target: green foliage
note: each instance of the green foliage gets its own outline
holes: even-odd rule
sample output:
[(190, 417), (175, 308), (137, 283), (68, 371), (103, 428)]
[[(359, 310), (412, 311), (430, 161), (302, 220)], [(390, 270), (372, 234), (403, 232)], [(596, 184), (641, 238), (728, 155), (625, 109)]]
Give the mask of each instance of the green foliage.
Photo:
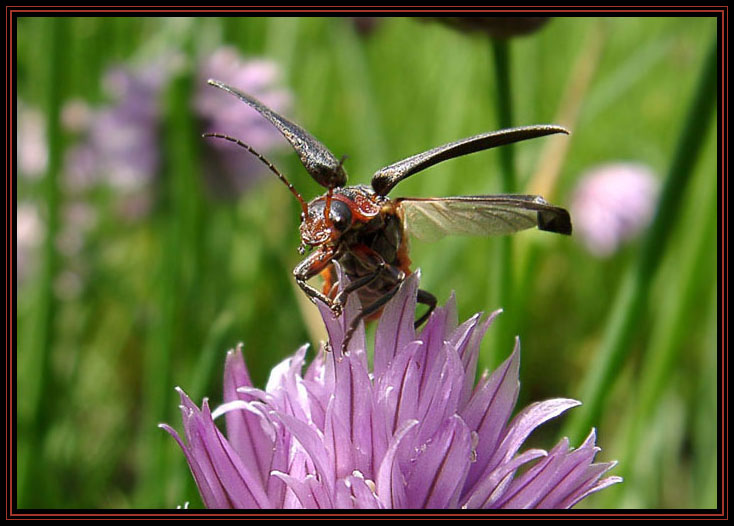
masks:
[[(18, 22), (18, 99), (44, 111), (49, 152), (47, 174), (40, 179), (17, 177), (18, 201), (37, 205), (48, 238), (35, 251), (34, 273), (18, 282), (17, 320), (18, 505), (22, 508), (171, 508), (188, 501), (201, 506), (182, 455), (157, 422), (180, 423), (174, 386), (181, 385), (196, 401), (207, 395), (215, 406), (220, 400), (220, 378), (226, 350), (242, 341), (253, 380), (262, 387), (272, 366), (312, 337), (313, 326), (289, 272), (298, 261), (298, 206), (279, 182), (266, 178), (235, 200), (219, 200), (205, 187), (201, 133), (191, 107), (198, 58), (222, 45), (235, 46), (244, 56), (278, 61), (294, 100), (291, 116), (346, 160), (352, 183), (367, 183), (375, 169), (451, 140), (499, 128), (498, 102), (503, 100), (488, 37), (462, 33), (437, 22), (403, 18), (381, 19), (370, 35), (359, 34), (350, 19), (302, 18), (20, 18)], [(705, 508), (716, 504), (717, 371), (716, 242), (718, 237), (715, 121), (686, 121), (709, 48), (716, 38), (715, 18), (558, 18), (533, 34), (505, 42), (512, 125), (558, 122), (565, 102), (575, 108), (567, 151), (554, 159), (560, 167), (546, 198), (567, 207), (581, 172), (604, 161), (631, 160), (648, 164), (663, 178), (683, 163), (689, 183), (677, 203), (667, 208), (668, 242), (656, 248), (642, 238), (605, 260), (592, 257), (575, 239), (529, 231), (514, 237), (509, 248), (502, 239), (444, 239), (438, 244), (413, 243), (411, 259), (422, 271), (422, 286), (443, 301), (455, 290), (461, 318), (503, 307), (510, 321), (483, 351), (482, 363), (491, 368), (511, 352), (513, 331), (522, 337), (522, 406), (529, 401), (560, 396), (598, 396), (590, 424), (598, 429), (602, 460), (616, 459), (626, 482), (586, 501), (588, 507)], [(140, 220), (120, 220), (115, 192), (100, 189), (82, 196), (98, 217), (73, 257), (59, 250), (57, 239), (72, 197), (60, 182), (64, 155), (77, 139), (60, 125), (65, 103), (80, 98), (93, 106), (106, 100), (100, 81), (111, 66), (149, 62), (167, 52), (182, 60), (161, 101), (161, 170), (150, 189), (151, 213)], [(394, 195), (432, 196), (495, 193), (503, 191), (499, 153), (486, 152), (444, 163), (400, 184)], [(605, 363), (600, 348), (613, 318), (614, 299), (625, 286), (633, 297), (641, 285), (625, 278), (655, 249), (656, 268), (645, 267), (644, 300), (628, 323), (624, 351), (601, 384), (592, 385)], [(545, 139), (515, 145), (513, 159), (517, 192), (532, 192), (542, 165)], [(308, 199), (322, 192), (287, 149), (274, 161)], [(680, 151), (685, 126), (700, 139), (700, 151)], [(72, 271), (81, 285), (68, 294), (62, 278)], [(498, 305), (498, 271), (509, 288)], [(549, 446), (552, 435), (535, 437), (540, 448)]]

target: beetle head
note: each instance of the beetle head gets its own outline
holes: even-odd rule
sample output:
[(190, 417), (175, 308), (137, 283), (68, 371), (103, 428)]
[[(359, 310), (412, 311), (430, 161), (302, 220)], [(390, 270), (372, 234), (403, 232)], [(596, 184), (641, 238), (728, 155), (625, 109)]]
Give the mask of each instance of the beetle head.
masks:
[[(308, 209), (306, 213), (302, 213), (301, 218), (300, 232), (303, 243), (309, 246), (317, 246), (336, 242), (341, 235), (351, 227), (353, 215), (348, 204), (340, 199), (331, 199), (328, 194), (317, 198), (308, 203)], [(326, 215), (327, 203), (329, 213)]]

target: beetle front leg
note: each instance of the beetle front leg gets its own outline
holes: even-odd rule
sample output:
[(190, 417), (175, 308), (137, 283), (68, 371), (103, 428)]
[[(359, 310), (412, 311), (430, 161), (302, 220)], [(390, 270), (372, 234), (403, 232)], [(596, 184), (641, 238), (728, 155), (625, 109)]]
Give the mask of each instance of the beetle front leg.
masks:
[(391, 265), (385, 264), (382, 268), (384, 272), (389, 272), (395, 280), (395, 285), (381, 297), (369, 305), (363, 307), (361, 311), (351, 322), (344, 336), (342, 344), (342, 353), (346, 353), (346, 349), (361, 321), (378, 311), (389, 301), (395, 296), (405, 280), (406, 274), (397, 267)]
[(349, 283), (349, 285), (337, 293), (333, 301), (334, 307), (341, 311), (349, 295), (361, 288), (368, 285), (376, 280), (384, 270), (387, 265), (381, 257), (377, 267), (372, 272)]
[(310, 299), (315, 303), (317, 299), (323, 302), (334, 312), (334, 301), (318, 290), (307, 283), (309, 279), (323, 271), (332, 261), (336, 255), (335, 248), (322, 246), (316, 251), (311, 254), (294, 268), (293, 273), (297, 283)]

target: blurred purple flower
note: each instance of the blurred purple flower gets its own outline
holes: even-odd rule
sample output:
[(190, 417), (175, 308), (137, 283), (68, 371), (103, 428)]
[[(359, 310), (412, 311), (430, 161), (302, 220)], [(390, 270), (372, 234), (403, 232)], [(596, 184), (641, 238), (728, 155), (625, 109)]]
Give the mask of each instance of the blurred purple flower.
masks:
[[(474, 386), (480, 340), (498, 311), (482, 322), (478, 314), (458, 326), (454, 299), (435, 311), (418, 337), (413, 328), (418, 276), (413, 273), (385, 309), (377, 330), (373, 371), (368, 368), (363, 328), (356, 332), (345, 355), (339, 352), (347, 321), (357, 313), (356, 297), (350, 298), (343, 316), (335, 320), (323, 304), (320, 308), (334, 353), (321, 351), (302, 376), (306, 346), (273, 369), (265, 390), (253, 388), (240, 349), (229, 352), (224, 369), (224, 404), (211, 413), (207, 399), (200, 410), (180, 388), (185, 441), (167, 424), (161, 424), (177, 441), (185, 455), (207, 508), (569, 508), (590, 494), (622, 480), (618, 477), (601, 478), (615, 463), (592, 463), (598, 450), (593, 431), (578, 449), (572, 450), (565, 438), (549, 452), (535, 448), (518, 453), (527, 436), (538, 426), (580, 403), (570, 399), (554, 399), (532, 404), (509, 420), (519, 394), (519, 343), (509, 358), (491, 374), (485, 373)], [(220, 414), (226, 418), (227, 439), (213, 423)], [(519, 475), (518, 468), (536, 459), (541, 459)]]
[(643, 164), (618, 162), (602, 165), (592, 168), (582, 175), (572, 198), (571, 213), (574, 218), (575, 229), (582, 241), (591, 253), (600, 257), (607, 257), (614, 253), (623, 242), (633, 238), (648, 225), (654, 212), (659, 186), (659, 182), (652, 170)]
[[(291, 100), (291, 95), (287, 90), (278, 86), (282, 73), (275, 62), (264, 60), (244, 60), (234, 48), (221, 48), (204, 60), (198, 70), (197, 89), (193, 105), (202, 125), (202, 131), (223, 133), (243, 140), (259, 152), (266, 154), (272, 150), (286, 145), (278, 131), (255, 110), (233, 97), (222, 95), (221, 91), (207, 84), (207, 79), (214, 78), (248, 93), (279, 113), (287, 113)], [(210, 168), (211, 172), (207, 173), (207, 181), (214, 190), (225, 196), (235, 195), (243, 191), (268, 170), (254, 157), (230, 142), (214, 139), (206, 139), (206, 152), (210, 158), (204, 163), (205, 169)]]
[[(110, 69), (104, 79), (105, 89), (112, 102), (96, 110), (86, 108), (75, 100), (65, 108), (64, 121), (69, 130), (84, 133), (82, 142), (68, 152), (66, 163), (67, 183), (71, 191), (80, 191), (102, 182), (130, 198), (119, 204), (122, 213), (134, 216), (144, 215), (152, 202), (149, 185), (157, 177), (161, 162), (161, 93), (180, 62), (169, 57), (151, 62), (135, 69), (121, 66)], [(244, 60), (232, 48), (224, 48), (203, 59), (197, 67), (198, 77), (192, 105), (201, 123), (202, 131), (216, 131), (246, 138), (247, 142), (265, 154), (282, 141), (277, 131), (253, 110), (233, 97), (222, 97), (220, 92), (207, 84), (206, 80), (211, 77), (219, 78), (252, 94), (280, 112), (287, 108), (290, 98), (288, 91), (276, 88), (280, 70), (274, 62), (262, 60)], [(203, 144), (208, 157), (203, 164), (206, 169), (212, 168), (211, 179), (219, 189), (225, 181), (223, 196), (242, 191), (263, 169), (256, 159), (225, 141), (206, 140)]]
[(159, 166), (159, 129), (160, 117), (159, 96), (170, 72), (156, 62), (136, 70), (119, 67), (112, 69), (106, 74), (103, 82), (107, 93), (115, 101), (85, 117), (88, 126), (85, 141), (70, 151), (67, 158), (67, 181), (73, 190), (84, 189), (97, 182), (104, 182), (125, 193), (140, 190), (153, 180)]

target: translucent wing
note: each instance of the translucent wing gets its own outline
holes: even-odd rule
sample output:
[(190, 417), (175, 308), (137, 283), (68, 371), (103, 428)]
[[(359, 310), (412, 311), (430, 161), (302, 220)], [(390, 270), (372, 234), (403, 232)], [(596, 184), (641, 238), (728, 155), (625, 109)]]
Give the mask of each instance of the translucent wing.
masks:
[(447, 235), (498, 235), (509, 234), (522, 230), (537, 227), (541, 230), (570, 235), (572, 228), (569, 214), (565, 209), (548, 204), (542, 197), (531, 195), (489, 195), (459, 197), (415, 199), (411, 198), (396, 199), (398, 209), (402, 215), (406, 231), (411, 235), (426, 241), (435, 241)]

